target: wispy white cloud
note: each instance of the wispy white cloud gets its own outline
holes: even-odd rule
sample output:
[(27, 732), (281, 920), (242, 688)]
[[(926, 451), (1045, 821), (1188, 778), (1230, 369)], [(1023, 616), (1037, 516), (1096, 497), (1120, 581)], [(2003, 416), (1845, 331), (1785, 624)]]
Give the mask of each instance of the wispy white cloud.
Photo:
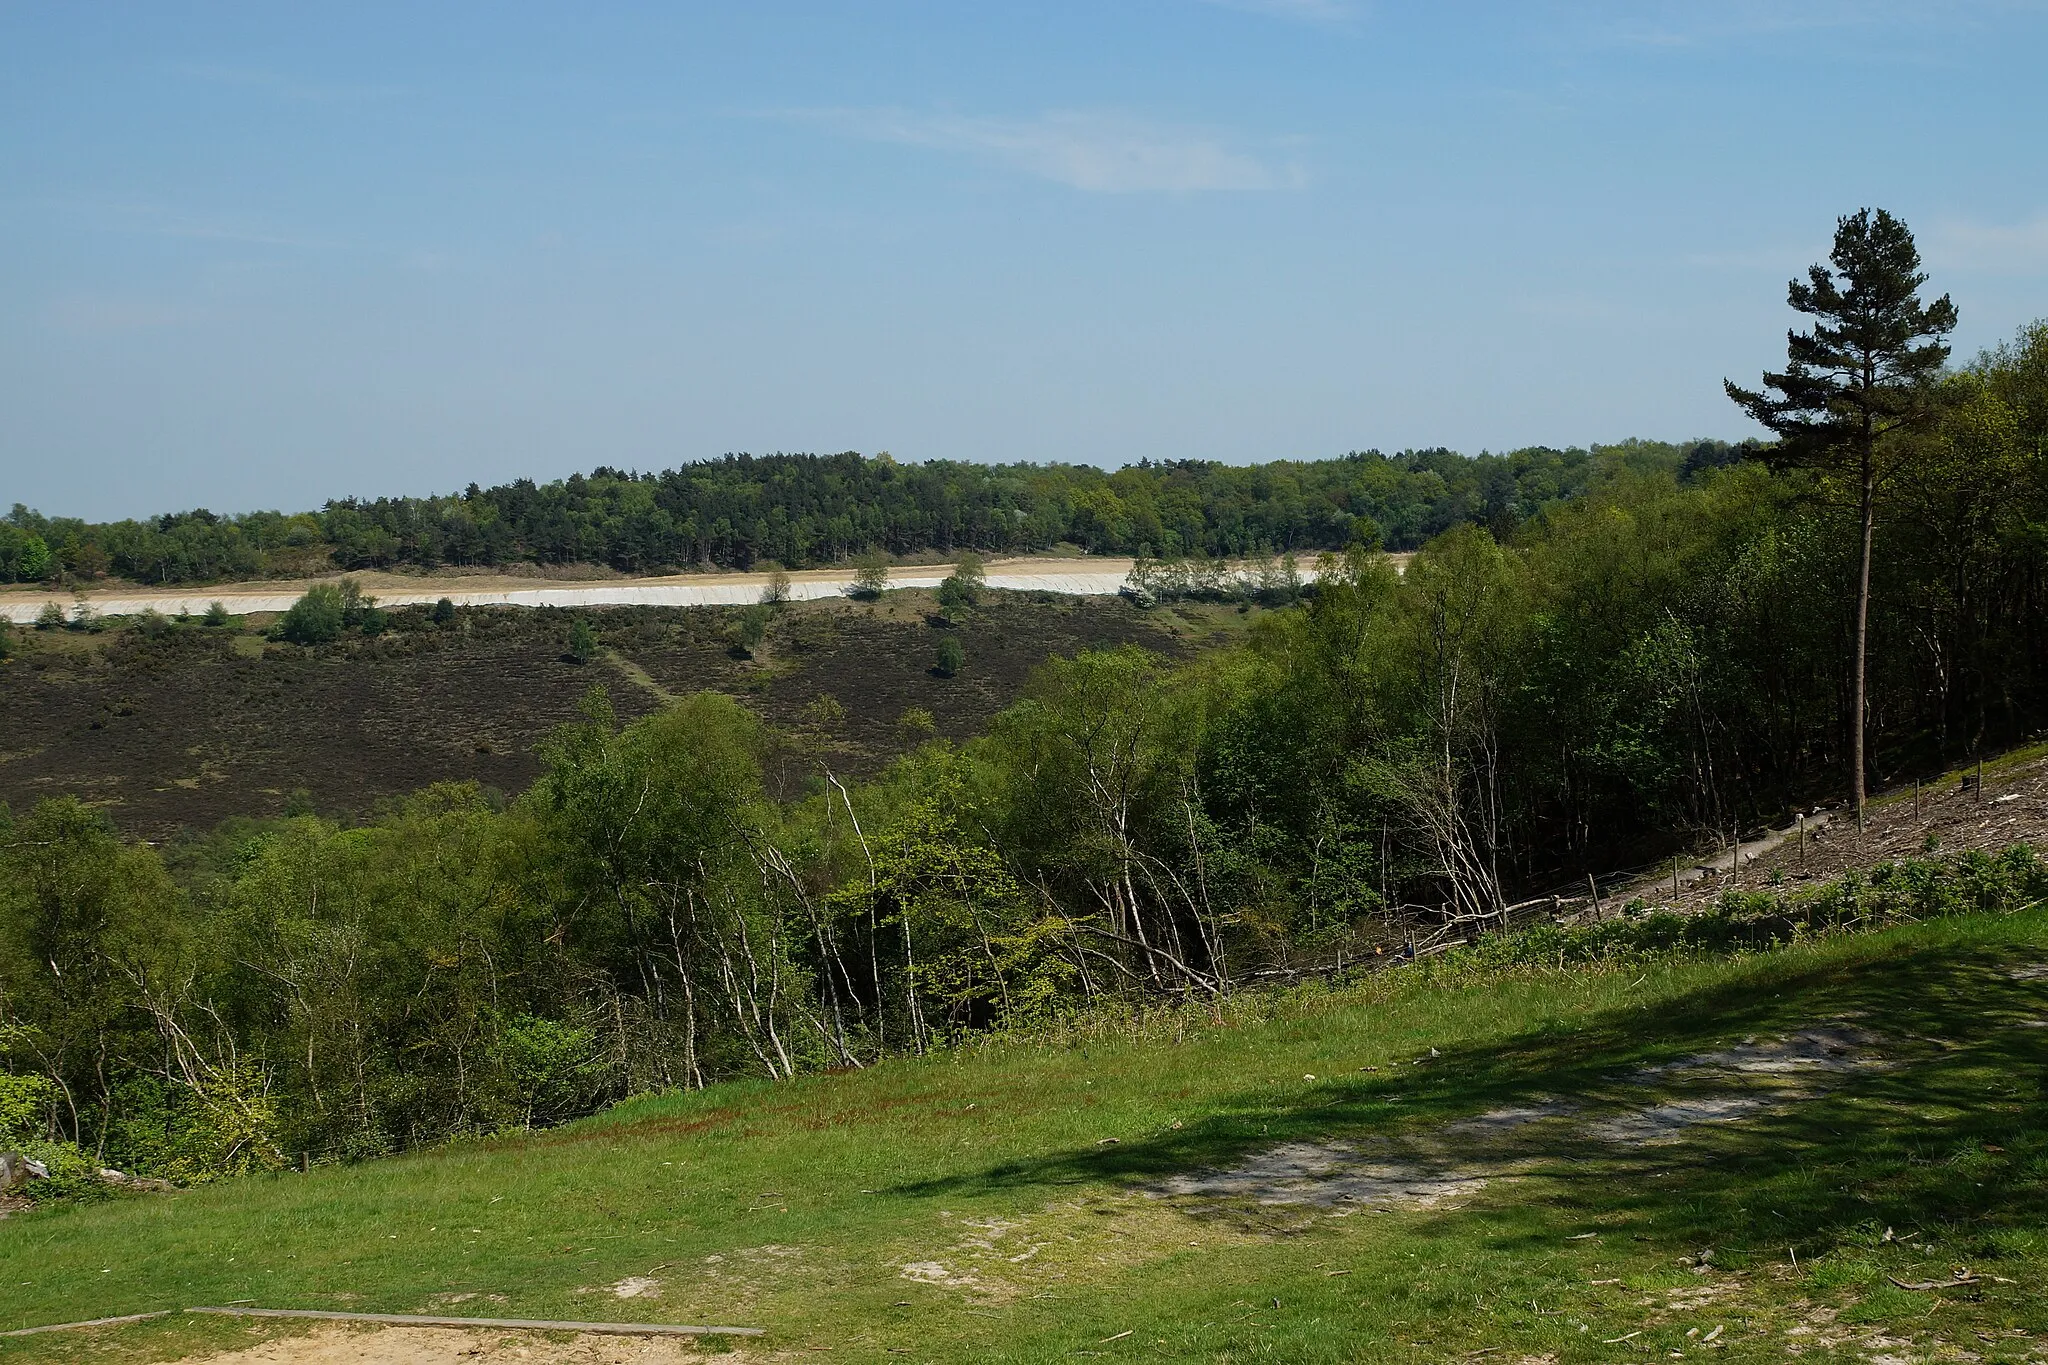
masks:
[(1958, 270), (2026, 274), (2048, 271), (2048, 211), (2042, 211), (2028, 221), (2012, 224), (1988, 224), (1956, 219), (1939, 221), (1924, 235), (1924, 253), (1931, 266)]
[(1204, 2), (1220, 7), (1295, 21), (1322, 24), (1340, 23), (1355, 17), (1356, 7), (1347, 0), (1204, 0)]
[(920, 113), (897, 109), (846, 109), (783, 110), (779, 117), (817, 126), (847, 137), (974, 155), (1083, 191), (1113, 193), (1275, 190), (1299, 186), (1305, 178), (1298, 164), (1248, 148), (1237, 140), (1213, 132), (1165, 126), (1111, 114), (1059, 110), (1026, 120)]

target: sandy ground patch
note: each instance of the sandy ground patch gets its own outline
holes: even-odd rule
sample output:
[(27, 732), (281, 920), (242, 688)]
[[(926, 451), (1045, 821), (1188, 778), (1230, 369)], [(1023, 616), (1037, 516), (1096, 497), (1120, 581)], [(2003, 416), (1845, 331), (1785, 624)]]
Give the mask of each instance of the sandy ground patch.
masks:
[(1631, 1148), (1680, 1141), (1701, 1124), (1736, 1122), (1775, 1108), (1818, 1097), (1848, 1075), (1888, 1065), (1876, 1052), (1878, 1036), (1851, 1022), (1836, 1022), (1769, 1039), (1752, 1038), (1615, 1078), (1625, 1085), (1663, 1090), (1641, 1103), (1620, 1108), (1598, 1096), (1539, 1098), (1452, 1122), (1404, 1139), (1293, 1141), (1251, 1154), (1234, 1165), (1173, 1176), (1149, 1189), (1154, 1196), (1318, 1207), (1427, 1208), (1470, 1195), (1492, 1182), (1529, 1174), (1549, 1156), (1589, 1141)]
[[(478, 1362), (526, 1362), (530, 1365), (683, 1365), (708, 1359), (683, 1341), (660, 1338), (638, 1338), (584, 1334), (568, 1339), (534, 1334), (417, 1327), (361, 1329), (327, 1325), (303, 1336), (274, 1339), (251, 1347), (195, 1359), (189, 1365), (474, 1365)], [(728, 1353), (717, 1358), (732, 1365), (744, 1365), (747, 1355)]]
[(1491, 1172), (1472, 1165), (1436, 1170), (1390, 1158), (1377, 1158), (1354, 1143), (1288, 1143), (1256, 1154), (1232, 1168), (1173, 1177), (1163, 1184), (1166, 1194), (1216, 1198), (1246, 1197), (1267, 1205), (1307, 1204), (1325, 1208), (1347, 1203), (1377, 1206), (1429, 1207), (1484, 1186)]

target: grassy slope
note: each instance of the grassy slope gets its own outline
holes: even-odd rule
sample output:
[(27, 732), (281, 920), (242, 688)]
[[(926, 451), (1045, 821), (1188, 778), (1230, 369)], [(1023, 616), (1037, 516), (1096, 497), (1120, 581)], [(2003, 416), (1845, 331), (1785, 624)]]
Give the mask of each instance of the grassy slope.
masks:
[[(1430, 983), (1419, 973), (1236, 1012), (1226, 1023), (1156, 1021), (1141, 1031), (896, 1062), (864, 1072), (639, 1101), (565, 1130), (391, 1161), (30, 1215), (0, 1225), (0, 1316), (10, 1325), (251, 1298), (265, 1305), (429, 1312), (464, 1293), (460, 1314), (733, 1322), (771, 1327), (770, 1348), (832, 1347), (832, 1359), (1049, 1360), (1094, 1351), (1107, 1357), (1254, 1360), (1438, 1359), (1489, 1349), (1572, 1361), (1705, 1352), (1684, 1333), (1727, 1325), (1715, 1349), (1730, 1358), (1781, 1359), (1790, 1340), (1824, 1360), (1833, 1334), (1963, 1342), (1985, 1359), (2020, 1359), (2031, 1343), (2008, 1332), (2048, 1333), (2048, 1108), (2040, 1089), (2048, 1030), (2018, 1024), (2048, 1014), (2048, 981), (2015, 978), (2012, 967), (2048, 960), (2048, 915), (2039, 910), (1838, 939), (1750, 959)], [(1536, 1173), (1436, 1209), (1332, 1217), (1297, 1208), (1184, 1209), (1137, 1188), (1157, 1174), (1224, 1162), (1284, 1139), (1409, 1132), (1530, 1096), (1572, 1094), (1637, 1105), (1654, 1096), (1630, 1068), (1851, 1013), (1882, 1034), (1891, 1068), (1863, 1073), (1826, 1097), (1632, 1153), (1567, 1142), (1537, 1154)], [(241, 1325), (181, 1318), (85, 1336), (0, 1342), (0, 1359), (161, 1359), (248, 1334)], [(1885, 1280), (1943, 1278), (1960, 1263), (2018, 1282), (1909, 1294)], [(665, 1281), (661, 1299), (626, 1301), (578, 1291), (645, 1274)], [(899, 1268), (928, 1261), (979, 1286), (916, 1283)], [(1697, 1275), (1679, 1258), (1712, 1247), (1712, 1271)], [(1705, 1290), (1712, 1302), (1676, 1308), (1669, 1292)], [(1916, 1241), (1881, 1243), (1886, 1226)]]

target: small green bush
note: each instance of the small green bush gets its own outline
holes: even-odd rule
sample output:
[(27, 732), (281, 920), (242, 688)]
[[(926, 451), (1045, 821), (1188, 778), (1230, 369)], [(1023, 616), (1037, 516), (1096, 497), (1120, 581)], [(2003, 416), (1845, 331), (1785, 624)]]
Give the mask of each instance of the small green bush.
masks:
[(221, 628), (230, 625), (230, 615), (223, 602), (216, 600), (209, 604), (202, 618), (203, 624), (211, 628)]
[(585, 664), (595, 657), (599, 648), (597, 636), (587, 620), (579, 617), (573, 621), (568, 638), (566, 657), (579, 664)]
[(50, 1108), (56, 1101), (57, 1091), (53, 1083), (43, 1076), (0, 1073), (0, 1141), (12, 1143), (44, 1131)]
[(36, 617), (35, 624), (37, 629), (46, 631), (61, 628), (66, 625), (66, 614), (61, 605), (53, 601), (45, 604)]
[(956, 637), (949, 634), (940, 643), (937, 650), (934, 670), (940, 677), (949, 678), (954, 677), (964, 666), (966, 659), (964, 648)]
[(494, 1042), (494, 1057), (510, 1085), (519, 1116), (516, 1122), (525, 1127), (555, 1123), (586, 1113), (595, 1103), (604, 1085), (604, 1065), (595, 1031), (533, 1016), (522, 1016), (502, 1025)]
[(329, 584), (317, 584), (308, 590), (286, 613), (279, 625), (279, 635), (289, 642), (302, 645), (315, 645), (329, 643), (339, 638), (345, 626), (343, 595), (341, 589)]
[(887, 557), (878, 551), (861, 556), (855, 562), (855, 573), (852, 583), (847, 590), (847, 595), (859, 600), (873, 600), (879, 598), (887, 588), (889, 580), (889, 569)]
[(982, 563), (978, 556), (970, 552), (961, 557), (953, 573), (941, 582), (936, 594), (938, 603), (943, 613), (950, 617), (964, 616), (979, 605), (985, 584), (985, 575)]
[(1687, 916), (1666, 910), (1648, 911), (1635, 902), (1619, 919), (1581, 926), (1542, 925), (1486, 936), (1445, 956), (1448, 962), (1483, 968), (1529, 965), (1566, 965), (1645, 958), (1683, 950), (1712, 954), (1767, 950), (1810, 934), (1967, 914), (2013, 912), (2048, 897), (2048, 867), (2029, 845), (2017, 844), (1997, 854), (1974, 851), (1950, 858), (1885, 863), (1865, 872), (1852, 871), (1811, 892), (1795, 896), (1759, 891), (1730, 890), (1706, 913)]
[(18, 1149), (24, 1155), (43, 1164), (50, 1174), (48, 1179), (31, 1181), (17, 1191), (37, 1204), (60, 1200), (84, 1200), (103, 1197), (110, 1193), (110, 1187), (98, 1176), (99, 1166), (85, 1151), (70, 1143), (33, 1139), (19, 1143)]
[(727, 628), (733, 654), (739, 657), (750, 657), (763, 641), (772, 618), (773, 607), (765, 603), (748, 607), (738, 612)]

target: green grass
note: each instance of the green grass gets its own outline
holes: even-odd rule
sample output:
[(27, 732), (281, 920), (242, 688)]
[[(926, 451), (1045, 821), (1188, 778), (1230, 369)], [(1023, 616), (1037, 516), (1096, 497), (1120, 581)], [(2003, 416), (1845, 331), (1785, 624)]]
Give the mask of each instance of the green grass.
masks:
[[(1729, 1359), (1863, 1359), (1873, 1334), (2018, 1361), (2048, 1327), (2048, 1105), (2043, 1098), (2048, 981), (2014, 977), (2012, 967), (2048, 961), (2048, 913), (1952, 919), (1741, 958), (1489, 975), (1409, 971), (1344, 990), (1238, 1003), (1219, 1020), (1191, 1012), (833, 1075), (642, 1100), (552, 1133), (463, 1145), (413, 1157), (35, 1213), (0, 1223), (0, 1327), (228, 1301), (370, 1311), (731, 1323), (769, 1328), (768, 1352), (828, 1347), (833, 1361), (1147, 1359), (1258, 1361), (1622, 1359), (1716, 1354)], [(1544, 1124), (1521, 1140), (1525, 1174), (1437, 1208), (1336, 1216), (1297, 1206), (1192, 1205), (1145, 1192), (1166, 1174), (1228, 1163), (1284, 1140), (1382, 1137), (1424, 1143), (1445, 1121), (1540, 1096), (1575, 1096), (1594, 1106), (1642, 1105), (1667, 1088), (1628, 1073), (1705, 1049), (1850, 1015), (1881, 1036), (1888, 1067), (1855, 1073), (1823, 1097), (1692, 1130), (1677, 1144), (1619, 1150)], [(251, 1337), (245, 1324), (180, 1317), (133, 1327), (0, 1343), (0, 1360), (162, 1360)], [(618, 1300), (602, 1288), (632, 1275), (662, 1280), (661, 1298)], [(1910, 1293), (1889, 1281), (1945, 1280), (1961, 1264), (1981, 1277), (1965, 1288)], [(923, 1284), (901, 1270), (922, 1262), (975, 1283)]]

